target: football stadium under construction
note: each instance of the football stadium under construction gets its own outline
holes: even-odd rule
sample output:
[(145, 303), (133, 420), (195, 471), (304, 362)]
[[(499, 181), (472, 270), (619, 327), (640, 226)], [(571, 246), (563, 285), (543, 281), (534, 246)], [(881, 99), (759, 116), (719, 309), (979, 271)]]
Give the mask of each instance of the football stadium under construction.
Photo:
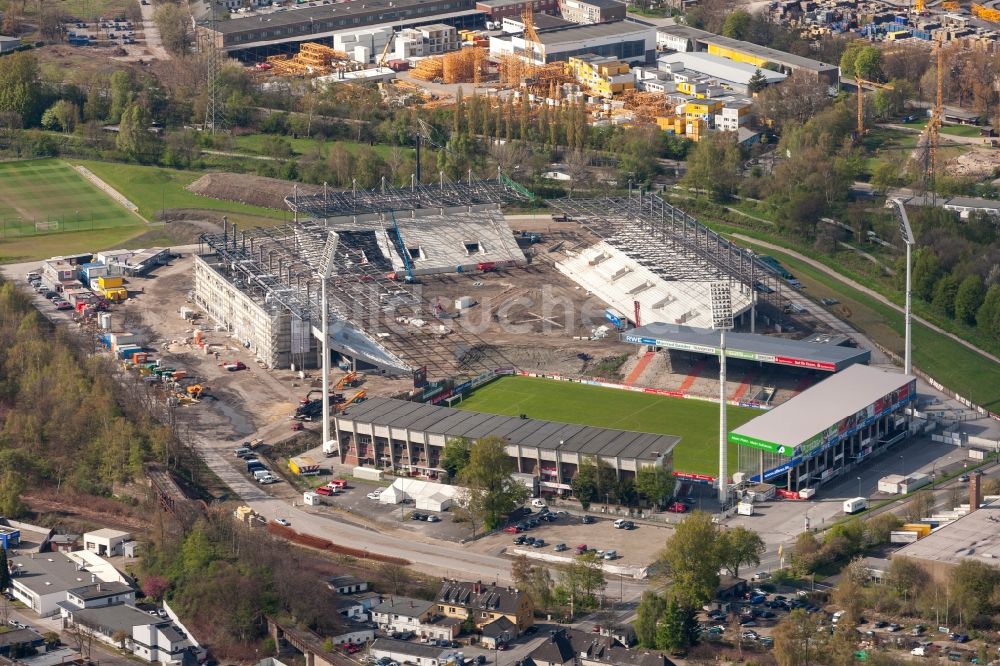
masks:
[[(282, 226), (242, 229), (227, 223), (221, 233), (203, 235), (194, 270), (194, 298), (222, 330), (227, 330), (266, 367), (309, 368), (321, 364), (322, 279), (328, 274), (330, 346), (335, 364), (395, 376), (458, 381), (511, 363), (491, 354), (490, 323), (473, 330), (458, 324), (472, 299), (446, 296), (437, 287), (461, 277), (485, 288), (489, 276), (500, 273), (506, 290), (518, 281), (538, 284), (547, 275), (602, 303), (598, 322), (605, 324), (604, 310), (625, 313), (613, 328), (654, 321), (703, 327), (710, 316), (709, 283), (728, 282), (737, 318), (750, 329), (758, 307), (767, 308), (767, 317), (780, 317), (780, 283), (776, 275), (749, 252), (730, 243), (656, 195), (638, 192), (617, 198), (558, 200), (548, 203), (579, 232), (569, 240), (539, 235), (525, 244), (525, 233), (512, 230), (501, 211), (501, 204), (533, 202), (533, 195), (501, 174), (490, 180), (469, 179), (396, 188), (385, 185), (374, 190), (327, 191), (309, 196), (291, 195), (285, 200), (295, 219)], [(563, 330), (562, 335), (572, 340), (580, 331)]]

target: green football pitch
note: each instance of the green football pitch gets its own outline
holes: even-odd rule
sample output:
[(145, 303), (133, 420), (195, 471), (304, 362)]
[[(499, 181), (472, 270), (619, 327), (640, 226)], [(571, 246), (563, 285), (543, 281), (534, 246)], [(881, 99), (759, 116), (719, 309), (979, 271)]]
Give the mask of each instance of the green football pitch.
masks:
[(69, 165), (59, 160), (46, 159), (0, 163), (0, 237), (6, 239), (44, 233), (56, 233), (133, 226), (138, 228), (144, 226), (143, 221), (118, 203), (87, 180)]
[[(568, 423), (677, 436), (682, 437), (673, 454), (674, 471), (718, 476), (718, 405), (706, 401), (678, 398), (530, 377), (503, 377), (480, 388), (456, 406), (461, 409), (507, 415), (525, 414), (532, 418)], [(729, 406), (728, 411), (728, 426), (732, 429), (764, 413), (759, 410)], [(737, 445), (729, 444), (729, 473), (736, 471)]]

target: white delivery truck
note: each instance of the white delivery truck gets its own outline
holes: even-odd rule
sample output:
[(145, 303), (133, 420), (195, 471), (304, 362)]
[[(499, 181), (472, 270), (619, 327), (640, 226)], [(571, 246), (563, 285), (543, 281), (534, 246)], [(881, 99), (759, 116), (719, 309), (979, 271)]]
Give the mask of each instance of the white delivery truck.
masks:
[(868, 508), (868, 499), (863, 497), (857, 497), (843, 501), (843, 511), (847, 514), (855, 514)]

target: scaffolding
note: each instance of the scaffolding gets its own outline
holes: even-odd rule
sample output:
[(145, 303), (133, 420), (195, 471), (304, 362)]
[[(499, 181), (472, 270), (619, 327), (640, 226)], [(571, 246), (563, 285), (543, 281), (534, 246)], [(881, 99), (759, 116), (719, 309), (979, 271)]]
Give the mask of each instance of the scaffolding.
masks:
[[(341, 218), (331, 225), (318, 218), (272, 227), (261, 227), (238, 231), (235, 225), (224, 222), (222, 233), (201, 235), (199, 253), (204, 255), (206, 247), (218, 257), (212, 267), (232, 289), (247, 296), (271, 313), (286, 313), (309, 328), (315, 336), (323, 316), (321, 295), (323, 252), (331, 233), (337, 233), (338, 241), (333, 272), (328, 284), (331, 348), (353, 359), (368, 363), (392, 375), (409, 375), (425, 367), (428, 378), (444, 379), (474, 376), (511, 363), (476, 336), (438, 317), (438, 305), (422, 299), (419, 285), (410, 285), (394, 280), (392, 264), (379, 248), (380, 236), (386, 233), (388, 214), (378, 214), (365, 219)], [(441, 210), (435, 229), (450, 223), (459, 231), (463, 216), (481, 222), (486, 211)], [(272, 349), (271, 356), (277, 357), (280, 350)], [(219, 310), (218, 303), (205, 306)]]
[(640, 190), (625, 197), (547, 200), (548, 204), (582, 225), (609, 244), (630, 256), (665, 280), (713, 281), (730, 279), (742, 285), (746, 293), (757, 292), (762, 300), (772, 305), (781, 313), (781, 281), (773, 269), (756, 258), (753, 253), (730, 242), (700, 223), (693, 217), (663, 200), (659, 195)]
[(327, 218), (340, 215), (487, 204), (496, 204), (532, 201), (532, 194), (501, 174), (495, 179), (483, 180), (471, 175), (461, 181), (451, 181), (440, 174), (438, 184), (418, 184), (414, 180), (408, 188), (397, 188), (387, 184), (384, 179), (381, 187), (371, 190), (356, 188), (344, 191), (325, 191), (321, 194), (306, 196), (295, 194), (285, 198), (285, 203), (295, 213), (318, 218)]

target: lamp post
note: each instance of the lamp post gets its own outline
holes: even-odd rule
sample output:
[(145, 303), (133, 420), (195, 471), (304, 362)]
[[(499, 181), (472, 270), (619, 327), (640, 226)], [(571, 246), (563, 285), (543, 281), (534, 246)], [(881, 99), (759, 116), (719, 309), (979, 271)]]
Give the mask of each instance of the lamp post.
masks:
[(857, 477), (858, 483), (858, 495), (859, 497), (863, 496), (862, 493), (862, 478), (863, 477), (859, 476)]
[(331, 456), (335, 453), (333, 445), (330, 439), (330, 423), (331, 419), (329, 393), (330, 357), (329, 334), (328, 282), (334, 270), (334, 262), (339, 241), (339, 235), (331, 231), (323, 249), (321, 269), (322, 273), (321, 292), (321, 328), (322, 342), (321, 346), (322, 360), (322, 450), (325, 456)]
[(734, 327), (731, 288), (729, 281), (711, 283), (710, 289), (713, 329), (720, 331), (719, 361), (720, 365), (719, 375), (720, 393), (719, 449), (719, 463), (718, 496), (721, 507), (725, 508), (728, 498), (728, 489), (727, 485), (728, 469), (726, 394), (726, 363), (725, 352), (726, 348), (725, 333)]
[(911, 320), (912, 316), (911, 295), (911, 278), (912, 248), (915, 243), (914, 237), (903, 202), (894, 198), (887, 200), (886, 207), (894, 206), (899, 222), (899, 228), (900, 236), (906, 247), (905, 299), (904, 323), (905, 329), (904, 358), (904, 373), (908, 375), (912, 374), (912, 349)]

